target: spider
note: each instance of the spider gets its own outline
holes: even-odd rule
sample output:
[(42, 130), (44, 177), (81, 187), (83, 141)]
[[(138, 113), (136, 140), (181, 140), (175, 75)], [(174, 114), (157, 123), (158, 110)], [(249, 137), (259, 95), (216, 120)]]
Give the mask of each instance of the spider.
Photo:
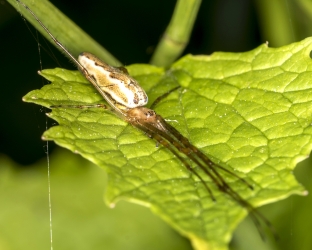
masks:
[(157, 143), (162, 145), (172, 152), (182, 163), (188, 170), (198, 178), (205, 187), (213, 201), (216, 201), (215, 197), (206, 183), (196, 170), (196, 168), (191, 167), (190, 161), (194, 163), (211, 179), (221, 192), (226, 194), (243, 207), (248, 210), (262, 238), (264, 238), (263, 232), (260, 228), (260, 220), (262, 220), (271, 230), (276, 236), (273, 228), (268, 220), (249, 203), (230, 187), (217, 170), (223, 171), (233, 176), (246, 185), (249, 189), (253, 190), (253, 188), (248, 182), (229, 170), (215, 163), (211, 160), (176, 129), (152, 109), (157, 103), (179, 87), (173, 89), (156, 99), (150, 108), (145, 107), (148, 101), (148, 97), (144, 90), (135, 79), (130, 76), (124, 67), (114, 67), (107, 64), (92, 54), (87, 52), (81, 53), (77, 59), (55, 38), (44, 24), (39, 19), (28, 6), (19, 0), (17, 0), (35, 19), (52, 39), (57, 46), (61, 48), (77, 67), (87, 80), (93, 84), (110, 106), (104, 104), (90, 105), (58, 105), (50, 106), (50, 108), (103, 108), (111, 111), (136, 128), (142, 131), (150, 138), (154, 139)]

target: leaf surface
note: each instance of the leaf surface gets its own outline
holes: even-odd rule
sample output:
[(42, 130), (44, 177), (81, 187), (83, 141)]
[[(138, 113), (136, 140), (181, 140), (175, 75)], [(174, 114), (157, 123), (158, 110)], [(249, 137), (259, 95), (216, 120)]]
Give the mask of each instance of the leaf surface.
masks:
[[(310, 55), (312, 38), (308, 38), (300, 42), (274, 49), (264, 44), (251, 51), (243, 53), (215, 53), (210, 56), (186, 56), (174, 64), (168, 71), (148, 65), (134, 65), (127, 67), (130, 73), (148, 93), (150, 105), (155, 99), (178, 85), (183, 87), (164, 98), (155, 108), (156, 111), (215, 162), (247, 180), (255, 189), (250, 191), (242, 182), (220, 170), (220, 172), (232, 188), (255, 207), (285, 198), (292, 194), (305, 194), (303, 187), (295, 179), (292, 172), (298, 162), (308, 157), (311, 150), (312, 66)], [(44, 139), (53, 140), (60, 145), (82, 155), (108, 172), (108, 184), (106, 194), (106, 202), (111, 206), (122, 199), (142, 204), (148, 207), (181, 233), (190, 238), (196, 249), (227, 249), (227, 245), (236, 226), (246, 215), (246, 211), (225, 194), (218, 191), (213, 182), (201, 173), (217, 199), (214, 203), (200, 180), (190, 174), (181, 162), (167, 149), (158, 145), (143, 133), (110, 112), (102, 109), (78, 109), (60, 108), (53, 110), (49, 116), (60, 124), (44, 132)], [(24, 100), (48, 107), (52, 105), (104, 103), (103, 99), (79, 72), (60, 69), (42, 71), (42, 75), (53, 83), (24, 96)]]

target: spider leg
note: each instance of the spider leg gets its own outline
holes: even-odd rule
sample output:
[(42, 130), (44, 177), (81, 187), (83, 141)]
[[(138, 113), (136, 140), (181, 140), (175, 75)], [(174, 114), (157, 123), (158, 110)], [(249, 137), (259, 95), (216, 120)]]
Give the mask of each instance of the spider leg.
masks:
[(250, 211), (253, 210), (252, 206), (248, 203), (244, 201), (244, 199), (237, 194), (225, 181), (221, 175), (214, 169), (215, 164), (209, 164), (207, 169), (207, 167), (204, 161), (199, 161), (201, 160), (196, 157), (198, 155), (188, 148), (182, 146), (185, 146), (178, 141), (177, 141), (172, 137), (168, 136), (168, 134), (163, 132), (164, 131), (159, 131), (158, 133), (172, 144), (178, 150), (184, 154), (190, 159), (208, 175), (212, 180), (218, 186), (219, 190), (227, 194), (240, 204), (245, 207)]
[[(261, 226), (260, 220), (265, 223), (270, 230), (273, 234), (275, 239), (279, 239), (275, 229), (269, 221), (258, 211), (249, 203), (246, 201), (226, 183), (222, 177), (215, 168), (216, 167), (234, 176), (247, 185), (250, 189), (254, 189), (250, 184), (240, 177), (228, 170), (214, 163), (204, 154), (196, 147), (190, 143), (188, 139), (186, 138), (173, 127), (169, 124), (160, 116), (158, 116), (158, 120), (162, 125), (162, 127), (166, 130), (179, 141), (182, 143), (185, 148), (184, 150), (178, 150), (185, 154), (187, 148), (192, 152), (188, 152), (187, 156), (197, 164), (207, 174), (211, 177), (212, 175), (208, 173), (207, 168), (206, 170), (205, 165), (208, 165), (208, 168), (214, 173), (216, 177), (222, 184), (216, 183), (220, 190), (226, 193), (242, 206), (246, 208), (249, 212), (254, 223), (260, 235), (263, 240), (265, 239), (265, 235)], [(204, 164), (204, 165), (195, 158), (197, 156)]]
[(160, 101), (166, 97), (171, 93), (181, 87), (182, 86), (178, 86), (172, 89), (160, 96), (156, 99), (154, 101), (150, 107), (150, 109), (153, 109)]
[(210, 196), (213, 201), (217, 201), (216, 200), (211, 190), (203, 179), (190, 165), (186, 160), (185, 158), (181, 157), (181, 155), (176, 151), (174, 149), (170, 143), (164, 138), (161, 136), (160, 135), (158, 129), (152, 126), (145, 126), (141, 124), (137, 123), (134, 123), (133, 125), (138, 128), (142, 131), (144, 131), (149, 137), (154, 139), (159, 143), (171, 151), (184, 165), (190, 172), (197, 176), (204, 185), (208, 192)]
[[(231, 190), (229, 186), (222, 177), (216, 170), (215, 167), (216, 165), (197, 148), (190, 143), (187, 138), (182, 135), (174, 128), (164, 120), (161, 116), (157, 115), (157, 122), (158, 122), (157, 126), (160, 130), (159, 133), (165, 138), (173, 144), (178, 150), (184, 154), (199, 166), (215, 183), (221, 191), (226, 192), (227, 190)], [(146, 126), (150, 126), (148, 123)], [(172, 136), (168, 136), (169, 133)], [(205, 156), (205, 158), (202, 157)]]
[(219, 173), (214, 170), (213, 166), (222, 170), (230, 174), (238, 179), (246, 185), (252, 190), (254, 189), (246, 180), (240, 177), (236, 174), (221, 166), (213, 162), (203, 153), (196, 147), (190, 143), (188, 139), (186, 138), (178, 131), (172, 126), (163, 119), (162, 120), (163, 126), (187, 148), (191, 149), (193, 152), (195, 154), (204, 162), (208, 165), (215, 174), (219, 176)]
[[(216, 170), (213, 169), (213, 165), (210, 165), (208, 170), (203, 163), (198, 160), (194, 154), (193, 149), (187, 148), (174, 136), (166, 129), (166, 123), (163, 118), (157, 115), (156, 123), (144, 122), (144, 120), (138, 121), (140, 123), (140, 127), (144, 127), (144, 129), (148, 129), (150, 131), (154, 131), (154, 133), (160, 136), (168, 141), (167, 144), (172, 143), (170, 144), (179, 151), (184, 154), (190, 159), (207, 174), (210, 178), (218, 187), (221, 191), (229, 194), (235, 200), (239, 201), (238, 197), (231, 193), (234, 192), (223, 179)], [(209, 170), (215, 170), (211, 172)], [(179, 153), (175, 153), (176, 155)], [(191, 172), (195, 172), (194, 170)]]
[[(156, 134), (167, 140), (167, 144), (171, 145), (179, 151), (185, 155), (201, 168), (210, 178), (211, 180), (215, 182), (218, 187), (222, 190), (224, 189), (222, 183), (210, 172), (195, 158), (193, 156), (189, 150), (189, 149), (184, 147), (183, 144), (182, 144), (169, 134), (163, 130), (159, 129), (160, 128), (149, 123), (147, 123), (143, 125), (144, 127), (151, 131), (155, 131), (155, 135)], [(182, 158), (184, 162), (185, 161), (176, 151), (175, 155), (179, 155), (179, 159)], [(202, 178), (200, 178), (203, 183), (207, 186), (205, 182)], [(192, 167), (191, 170), (194, 174), (195, 171)], [(197, 174), (196, 172), (196, 176), (200, 176)]]
[(50, 108), (75, 108), (79, 109), (90, 108), (97, 108), (110, 109), (106, 106), (108, 105), (102, 104), (92, 104), (90, 105), (51, 105)]

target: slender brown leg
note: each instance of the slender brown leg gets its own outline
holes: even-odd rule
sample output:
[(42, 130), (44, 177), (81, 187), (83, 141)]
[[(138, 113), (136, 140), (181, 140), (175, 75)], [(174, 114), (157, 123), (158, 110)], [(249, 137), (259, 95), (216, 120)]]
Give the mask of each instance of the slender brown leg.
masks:
[(76, 108), (80, 109), (89, 108), (101, 108), (110, 110), (108, 109), (111, 109), (106, 106), (108, 105), (103, 104), (92, 104), (90, 105), (51, 105), (50, 108)]
[(156, 99), (154, 101), (150, 107), (150, 109), (154, 109), (154, 108), (160, 101), (166, 97), (171, 93), (176, 90), (180, 88), (182, 86), (178, 86), (172, 89), (160, 96)]
[[(173, 138), (167, 133), (166, 133), (149, 123), (143, 124), (138, 124), (140, 129), (144, 131), (148, 134), (153, 138), (166, 147), (177, 156), (192, 173), (199, 177), (199, 174), (192, 168), (190, 166), (177, 152), (173, 150), (172, 145), (179, 151), (186, 155), (188, 157), (202, 169), (215, 183), (219, 187), (220, 191), (225, 192), (241, 205), (251, 212), (255, 211), (253, 207), (235, 192), (223, 179), (218, 172), (214, 171), (212, 172), (217, 176), (215, 176), (199, 161), (194, 157), (194, 152), (189, 150), (188, 148), (184, 148), (179, 141), (177, 141)], [(211, 191), (205, 182), (201, 177), (200, 179), (205, 186), (211, 195)], [(259, 227), (260, 223), (255, 215), (254, 220), (255, 224)], [(210, 164), (208, 167), (209, 169), (214, 168)], [(163, 140), (161, 137), (162, 137), (168, 141)]]
[[(189, 149), (184, 147), (183, 144), (182, 144), (169, 134), (168, 133), (161, 130), (149, 123), (143, 123), (145, 124), (140, 124), (144, 127), (155, 134), (156, 134), (162, 137), (169, 142), (167, 142), (170, 146), (170, 144), (176, 148), (179, 151), (184, 154), (200, 167), (216, 184), (219, 188), (223, 190), (222, 185), (218, 179), (210, 172), (204, 167), (203, 167), (201, 163), (196, 160), (192, 155), (190, 150)], [(192, 169), (193, 170), (192, 172), (196, 171), (193, 169)], [(175, 153), (176, 155), (179, 153)]]
[[(190, 149), (206, 164), (208, 164), (210, 169), (217, 175), (220, 180), (222, 180), (223, 186), (225, 183), (227, 187), (227, 185), (223, 180), (223, 179), (215, 170), (214, 172), (213, 166), (214, 166), (232, 175), (244, 183), (253, 191), (253, 187), (245, 180), (234, 173), (221, 166), (214, 163), (204, 154), (197, 148), (190, 143), (188, 139), (183, 136), (182, 134), (169, 124), (160, 116), (158, 114), (158, 119), (160, 123), (162, 123), (163, 127), (171, 134), (180, 142), (184, 145), (185, 148)], [(160, 101), (166, 97), (171, 93), (181, 87), (177, 86), (161, 96), (156, 99), (153, 103), (150, 108), (153, 109)]]
[[(146, 133), (152, 138), (170, 150), (186, 167), (189, 170), (197, 176), (205, 186), (214, 201), (215, 199), (210, 189), (205, 182), (195, 170), (189, 164), (184, 158), (179, 155), (179, 152), (183, 153), (207, 174), (211, 179), (218, 186), (219, 190), (229, 195), (234, 200), (249, 211), (252, 219), (258, 230), (261, 237), (264, 239), (264, 234), (259, 220), (262, 220), (271, 230), (277, 239), (277, 235), (273, 227), (269, 221), (250, 204), (246, 201), (228, 185), (214, 167), (220, 167), (215, 164), (197, 148), (193, 145), (175, 129), (171, 125), (167, 124), (163, 118), (157, 115), (156, 122), (152, 123), (144, 120), (136, 120), (133, 125)], [(229, 171), (221, 167), (219, 168), (231, 174), (240, 180), (244, 180)], [(247, 182), (243, 181), (248, 187), (251, 187)], [(174, 150), (175, 147), (178, 151), (178, 152)]]
[(147, 127), (139, 125), (141, 124), (136, 124), (136, 127), (145, 132), (149, 137), (154, 139), (159, 143), (171, 151), (184, 165), (190, 172), (197, 176), (204, 185), (210, 196), (213, 201), (217, 201), (216, 200), (211, 190), (203, 179), (189, 164), (186, 160), (185, 158), (181, 157), (181, 155), (176, 151), (174, 149), (170, 143), (168, 143), (168, 141), (163, 139), (159, 134), (155, 133), (154, 129), (150, 129)]
[(193, 152), (193, 153), (197, 155), (200, 159), (211, 167), (214, 166), (230, 174), (238, 179), (248, 186), (252, 191), (253, 189), (253, 187), (245, 180), (234, 173), (219, 165), (214, 163), (204, 154), (196, 147), (190, 143), (188, 139), (186, 138), (178, 131), (172, 126), (162, 119), (162, 121), (160, 122), (164, 123), (164, 127), (178, 140), (187, 148), (190, 148)]
[[(222, 185), (218, 185), (219, 189), (229, 195), (241, 205), (247, 209), (251, 213), (251, 217), (259, 232), (260, 235), (264, 240), (265, 236), (261, 227), (259, 220), (260, 219), (268, 226), (276, 239), (278, 238), (277, 234), (274, 228), (270, 222), (259, 212), (250, 204), (246, 201), (236, 192), (227, 184), (214, 167), (219, 168), (228, 173), (234, 176), (247, 185), (250, 189), (254, 189), (249, 183), (235, 174), (219, 165), (215, 164), (204, 154), (197, 148), (190, 143), (188, 139), (181, 134), (173, 127), (169, 124), (161, 117), (159, 116), (158, 120), (162, 123), (162, 127), (166, 128), (170, 134), (171, 134), (187, 148), (191, 149), (191, 153), (187, 156), (194, 161), (198, 166), (202, 166), (201, 169), (203, 169), (205, 173), (207, 173), (206, 168), (193, 157), (193, 155), (197, 156), (201, 159), (204, 164), (206, 163), (208, 168), (213, 171), (219, 181), (220, 180), (222, 183)], [(183, 151), (180, 152), (184, 153)]]

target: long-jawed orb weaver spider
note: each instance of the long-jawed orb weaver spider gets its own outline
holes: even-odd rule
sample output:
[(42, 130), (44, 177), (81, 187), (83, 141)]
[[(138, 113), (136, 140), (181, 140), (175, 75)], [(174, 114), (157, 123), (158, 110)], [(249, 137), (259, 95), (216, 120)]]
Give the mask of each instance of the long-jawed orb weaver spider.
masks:
[[(142, 131), (149, 137), (155, 140), (173, 153), (191, 173), (195, 175), (202, 182), (209, 194), (212, 200), (216, 201), (215, 197), (210, 189), (204, 180), (196, 170), (189, 162), (193, 162), (199, 168), (213, 181), (220, 191), (228, 195), (239, 204), (248, 210), (262, 237), (264, 236), (260, 227), (260, 219), (274, 232), (273, 228), (268, 220), (228, 185), (218, 171), (219, 170), (223, 171), (235, 177), (246, 185), (249, 189), (253, 190), (253, 188), (248, 182), (229, 170), (213, 162), (176, 129), (172, 126), (152, 109), (160, 100), (179, 87), (178, 86), (156, 100), (150, 108), (145, 107), (148, 101), (147, 95), (143, 89), (134, 78), (130, 76), (125, 68), (121, 67), (113, 67), (103, 62), (98, 58), (90, 53), (86, 52), (81, 53), (77, 59), (55, 38), (44, 24), (39, 19), (28, 6), (19, 0), (17, 0), (35, 19), (56, 44), (75, 64), (88, 81), (90, 81), (107, 102), (109, 106), (104, 104), (92, 105), (55, 105), (50, 108), (99, 108), (108, 109), (135, 127)], [(182, 155), (186, 155), (185, 159)]]

